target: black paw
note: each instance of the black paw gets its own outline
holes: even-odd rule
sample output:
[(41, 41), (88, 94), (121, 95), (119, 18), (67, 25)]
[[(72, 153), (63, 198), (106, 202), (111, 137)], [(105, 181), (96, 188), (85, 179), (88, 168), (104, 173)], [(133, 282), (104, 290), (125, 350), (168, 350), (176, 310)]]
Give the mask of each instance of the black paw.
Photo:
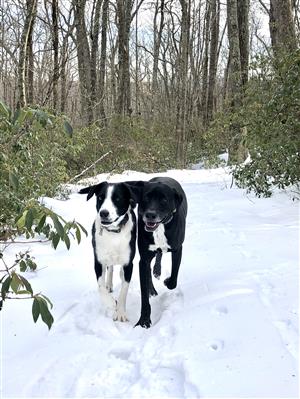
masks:
[(161, 265), (159, 265), (155, 264), (153, 270), (153, 274), (155, 278), (159, 279), (161, 275)]
[(137, 323), (136, 323), (135, 327), (140, 326), (143, 328), (147, 328), (146, 329), (150, 328), (151, 324), (151, 321), (149, 317), (149, 319), (143, 318), (141, 317)]
[(158, 294), (155, 288), (154, 287), (153, 285), (151, 288), (150, 286), (149, 293), (149, 297), (153, 296), (157, 296)]
[(176, 288), (177, 284), (178, 283), (170, 278), (172, 277), (170, 277), (164, 280), (164, 284), (165, 284), (167, 288), (171, 290)]

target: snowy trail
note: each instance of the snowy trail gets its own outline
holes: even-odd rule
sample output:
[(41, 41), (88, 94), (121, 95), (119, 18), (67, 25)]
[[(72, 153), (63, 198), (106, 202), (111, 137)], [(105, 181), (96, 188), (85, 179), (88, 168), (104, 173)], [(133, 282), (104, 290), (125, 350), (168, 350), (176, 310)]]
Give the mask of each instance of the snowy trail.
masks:
[[(285, 194), (278, 194), (272, 199), (247, 198), (242, 190), (226, 188), (230, 177), (219, 171), (173, 171), (168, 173), (183, 184), (189, 203), (187, 231), (178, 289), (169, 292), (162, 282), (170, 270), (170, 255), (164, 255), (161, 280), (153, 280), (159, 296), (151, 299), (153, 326), (148, 330), (132, 327), (139, 318), (140, 302), (138, 275), (138, 255), (135, 260), (135, 270), (128, 296), (128, 323), (113, 322), (111, 315), (101, 306), (93, 272), (93, 256), (89, 237), (79, 246), (73, 245), (68, 253), (61, 245), (55, 253), (48, 245), (37, 245), (33, 250), (39, 265), (48, 267), (29, 277), (36, 291), (41, 290), (53, 300), (55, 323), (49, 334), (43, 324), (32, 325), (29, 303), (8, 303), (2, 316), (3, 378), (2, 383), (3, 397), (97, 397), (101, 398), (160, 397), (298, 397), (298, 204), (290, 201)], [(89, 229), (95, 214), (94, 204), (73, 193), (66, 203), (48, 198), (46, 203), (67, 218), (75, 218)], [(150, 177), (142, 174), (131, 173), (113, 178), (122, 180)], [(119, 288), (119, 276), (115, 271), (114, 282), (116, 293)]]

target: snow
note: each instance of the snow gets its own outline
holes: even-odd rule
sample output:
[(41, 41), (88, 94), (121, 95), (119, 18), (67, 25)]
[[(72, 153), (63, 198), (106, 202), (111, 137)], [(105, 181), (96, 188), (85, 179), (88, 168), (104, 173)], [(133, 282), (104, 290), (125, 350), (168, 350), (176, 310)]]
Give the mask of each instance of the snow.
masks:
[[(138, 272), (138, 254), (135, 259), (134, 273), (128, 296), (127, 311), (130, 322), (113, 322), (111, 313), (101, 305), (93, 270), (93, 254), (89, 236), (78, 246), (74, 241), (69, 252), (61, 243), (55, 252), (49, 244), (19, 245), (8, 249), (12, 258), (15, 252), (30, 248), (41, 270), (25, 274), (30, 280), (36, 293), (41, 291), (53, 301), (55, 322), (50, 332), (41, 321), (34, 325), (31, 314), (31, 301), (7, 301), (2, 312), (2, 397), (45, 397), (154, 398), (173, 397), (180, 398), (209, 397), (298, 397), (298, 237), (299, 204), (291, 201), (285, 193), (277, 193), (271, 199), (258, 199), (231, 185), (231, 176), (224, 169), (171, 171), (166, 174), (179, 180), (187, 194), (189, 205), (186, 239), (177, 290), (170, 291), (161, 283), (170, 271), (170, 254), (163, 256), (161, 280), (153, 280), (159, 295), (151, 299), (152, 313), (152, 325), (151, 329), (133, 328), (139, 317), (140, 303)], [(95, 215), (95, 202), (73, 192), (67, 201), (46, 198), (45, 202), (65, 218), (79, 220), (89, 231)], [(103, 175), (90, 179), (89, 183), (106, 179), (113, 181), (142, 179), (146, 180), (153, 176), (135, 172), (127, 172), (116, 176)], [(114, 283), (117, 293), (120, 287), (118, 271), (114, 276)], [(69, 186), (71, 190), (76, 191), (76, 186)]]

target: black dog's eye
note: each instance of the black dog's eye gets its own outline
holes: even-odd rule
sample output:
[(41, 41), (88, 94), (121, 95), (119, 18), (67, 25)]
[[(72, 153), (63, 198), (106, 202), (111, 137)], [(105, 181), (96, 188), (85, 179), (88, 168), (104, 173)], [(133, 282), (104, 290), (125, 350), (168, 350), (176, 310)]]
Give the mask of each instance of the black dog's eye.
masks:
[(114, 198), (114, 201), (118, 203), (120, 201), (120, 197), (118, 196)]
[(166, 205), (168, 202), (169, 201), (165, 198), (162, 198), (161, 201), (162, 204)]

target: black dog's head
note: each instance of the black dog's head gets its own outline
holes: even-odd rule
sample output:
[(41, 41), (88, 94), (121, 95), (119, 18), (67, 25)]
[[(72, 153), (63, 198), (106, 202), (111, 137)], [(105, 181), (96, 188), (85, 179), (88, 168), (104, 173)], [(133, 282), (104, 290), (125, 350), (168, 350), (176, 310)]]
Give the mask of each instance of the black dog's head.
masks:
[(113, 224), (118, 224), (121, 217), (125, 215), (128, 210), (130, 206), (134, 208), (136, 204), (134, 200), (130, 189), (126, 183), (120, 183), (110, 184), (107, 182), (102, 182), (102, 183), (84, 188), (79, 191), (80, 194), (87, 194), (87, 201), (94, 195), (96, 196), (96, 207), (100, 217), (101, 224), (105, 226), (109, 226)]
[(182, 201), (182, 197), (176, 190), (161, 182), (146, 182), (144, 185), (139, 202), (139, 213), (145, 225), (145, 230), (149, 232), (154, 232), (161, 223), (165, 224), (170, 222), (174, 214)]

